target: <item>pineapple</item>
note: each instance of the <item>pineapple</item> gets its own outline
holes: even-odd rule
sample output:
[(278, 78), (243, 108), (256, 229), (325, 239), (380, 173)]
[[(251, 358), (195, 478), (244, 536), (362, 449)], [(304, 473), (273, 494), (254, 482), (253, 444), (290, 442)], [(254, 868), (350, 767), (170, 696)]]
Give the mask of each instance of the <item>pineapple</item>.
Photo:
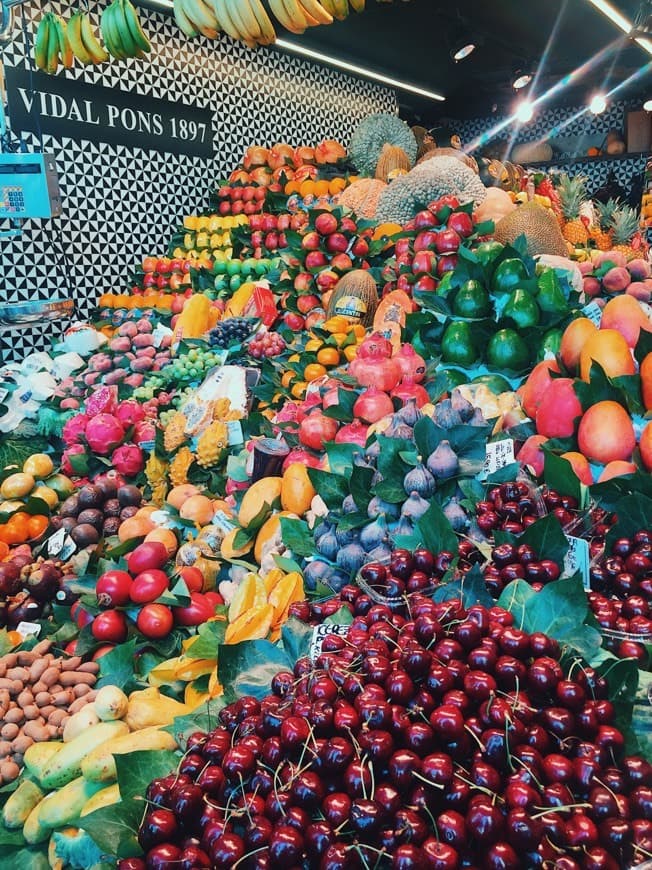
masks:
[(639, 231), (639, 217), (635, 209), (625, 205), (615, 210), (613, 214), (611, 222), (612, 228), (612, 249), (620, 252), (629, 260), (635, 259), (640, 254), (632, 245), (632, 241), (634, 237)]
[(599, 251), (607, 251), (611, 249), (612, 241), (612, 221), (614, 212), (620, 207), (620, 202), (616, 199), (610, 198), (605, 204), (597, 201), (594, 203), (597, 214), (598, 223), (591, 227), (590, 235)]
[(182, 447), (178, 452), (170, 464), (169, 469), (170, 482), (174, 486), (178, 486), (188, 482), (188, 472), (190, 467), (194, 461), (195, 457), (188, 447)]
[(203, 468), (208, 468), (217, 464), (223, 455), (228, 445), (228, 433), (227, 426), (222, 421), (215, 421), (209, 425), (199, 438), (197, 445), (197, 464)]
[(563, 220), (562, 233), (565, 239), (573, 246), (585, 246), (588, 242), (588, 230), (580, 218), (580, 209), (586, 198), (586, 179), (582, 176), (570, 177), (565, 173), (559, 176), (558, 190), (560, 199)]

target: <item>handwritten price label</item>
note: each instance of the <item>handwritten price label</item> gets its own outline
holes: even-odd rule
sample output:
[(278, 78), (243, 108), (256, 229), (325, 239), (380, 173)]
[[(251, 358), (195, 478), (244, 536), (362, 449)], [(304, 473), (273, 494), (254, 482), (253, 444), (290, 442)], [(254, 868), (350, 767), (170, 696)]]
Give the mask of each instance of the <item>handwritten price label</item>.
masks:
[(514, 442), (511, 438), (498, 441), (486, 444), (486, 458), (482, 473), (485, 477), (492, 474), (515, 461), (514, 446)]
[(336, 635), (335, 636), (347, 637), (349, 625), (327, 624), (321, 624), (314, 628), (310, 646), (310, 658), (314, 661), (320, 655), (325, 637)]
[(566, 535), (567, 540), (569, 544), (569, 548), (564, 561), (564, 574), (571, 576), (576, 573), (580, 573), (585, 590), (590, 590), (589, 545), (586, 540), (572, 536)]

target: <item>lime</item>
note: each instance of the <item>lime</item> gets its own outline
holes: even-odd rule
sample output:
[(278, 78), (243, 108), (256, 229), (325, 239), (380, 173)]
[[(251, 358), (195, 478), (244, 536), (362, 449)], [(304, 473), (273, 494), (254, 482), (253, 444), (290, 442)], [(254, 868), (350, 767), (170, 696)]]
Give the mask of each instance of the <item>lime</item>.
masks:
[(474, 253), (479, 260), (481, 264), (485, 266), (497, 257), (503, 249), (503, 245), (495, 240), (481, 243), (475, 248)]
[(528, 278), (527, 270), (523, 262), (519, 259), (513, 258), (509, 258), (499, 263), (492, 277), (492, 290), (496, 293), (501, 293), (510, 292)]
[(523, 289), (517, 288), (511, 294), (503, 312), (504, 316), (512, 319), (519, 328), (525, 328), (534, 326), (538, 324), (540, 315), (539, 307), (530, 293)]
[(255, 274), (259, 276), (264, 276), (267, 272), (271, 270), (271, 261), (265, 258), (264, 259), (256, 260), (255, 262), (256, 264), (254, 268)]
[(235, 274), (230, 278), (229, 286), (230, 290), (235, 291), (239, 289), (242, 284), (242, 279), (239, 274)]
[(493, 335), (489, 342), (487, 350), (487, 361), (491, 366), (502, 369), (521, 370), (528, 365), (530, 354), (526, 343), (514, 329), (501, 329)]
[(227, 261), (223, 260), (215, 260), (213, 268), (213, 273), (216, 275), (225, 275), (227, 268)]
[(453, 321), (447, 327), (442, 338), (442, 359), (446, 362), (464, 366), (472, 365), (479, 357), (474, 341), (470, 326), (467, 322)]
[(452, 390), (460, 385), (468, 383), (468, 375), (458, 369), (450, 368), (446, 368), (439, 371), (446, 376), (448, 385), (448, 391)]
[(506, 379), (500, 375), (496, 374), (483, 374), (473, 379), (472, 383), (485, 385), (490, 391), (497, 395), (502, 393), (511, 391), (512, 387)]
[(226, 264), (226, 271), (227, 275), (231, 276), (235, 276), (240, 274), (242, 265), (241, 261), (237, 260), (229, 260)]
[(491, 312), (491, 303), (489, 295), (485, 288), (479, 281), (471, 279), (467, 281), (461, 286), (456, 295), (453, 302), (453, 312), (457, 317), (479, 318), (488, 316)]
[(244, 276), (249, 276), (257, 273), (257, 267), (259, 261), (254, 258), (248, 258), (242, 262), (241, 267), (241, 274)]

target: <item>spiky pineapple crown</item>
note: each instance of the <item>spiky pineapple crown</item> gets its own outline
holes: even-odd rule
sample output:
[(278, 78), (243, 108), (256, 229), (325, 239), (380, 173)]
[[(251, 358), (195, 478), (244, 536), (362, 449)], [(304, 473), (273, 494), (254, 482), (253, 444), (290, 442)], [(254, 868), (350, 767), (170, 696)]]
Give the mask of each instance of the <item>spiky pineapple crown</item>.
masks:
[(598, 216), (600, 228), (606, 231), (612, 228), (612, 221), (614, 213), (617, 209), (621, 208), (621, 203), (619, 199), (615, 198), (609, 198), (607, 202), (594, 201), (594, 203)]
[(611, 223), (613, 231), (613, 240), (615, 244), (628, 244), (639, 229), (639, 218), (636, 210), (628, 206), (623, 206), (614, 211), (612, 216)]
[(558, 184), (558, 189), (562, 213), (566, 220), (576, 220), (579, 218), (580, 208), (582, 204), (586, 199), (586, 179), (580, 175), (572, 177), (565, 173), (559, 175)]

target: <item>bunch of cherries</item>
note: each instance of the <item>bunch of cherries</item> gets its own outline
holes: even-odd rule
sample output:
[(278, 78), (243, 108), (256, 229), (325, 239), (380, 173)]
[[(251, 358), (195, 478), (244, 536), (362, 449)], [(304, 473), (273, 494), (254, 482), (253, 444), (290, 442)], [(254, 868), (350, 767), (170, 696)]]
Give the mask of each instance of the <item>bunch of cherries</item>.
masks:
[(593, 670), (577, 666), (570, 677), (563, 672), (557, 642), (542, 634), (529, 635), (513, 626), (512, 616), (500, 607), (464, 606), (458, 601), (438, 603), (416, 592), (402, 613), (372, 602), (357, 586), (346, 585), (335, 599), (315, 605), (322, 617), (346, 605), (355, 616), (346, 636), (327, 635), (314, 661), (301, 657), (292, 670), (277, 673), (265, 698), (244, 697), (222, 709), (214, 732), (192, 734), (178, 771), (151, 783), (147, 792), (148, 809), (138, 832), (144, 858), (121, 860), (119, 870), (176, 870), (182, 868), (320, 870), (454, 870), (460, 868), (483, 870), (616, 870), (642, 861), (652, 853), (652, 766), (641, 757), (626, 757), (605, 679)]

